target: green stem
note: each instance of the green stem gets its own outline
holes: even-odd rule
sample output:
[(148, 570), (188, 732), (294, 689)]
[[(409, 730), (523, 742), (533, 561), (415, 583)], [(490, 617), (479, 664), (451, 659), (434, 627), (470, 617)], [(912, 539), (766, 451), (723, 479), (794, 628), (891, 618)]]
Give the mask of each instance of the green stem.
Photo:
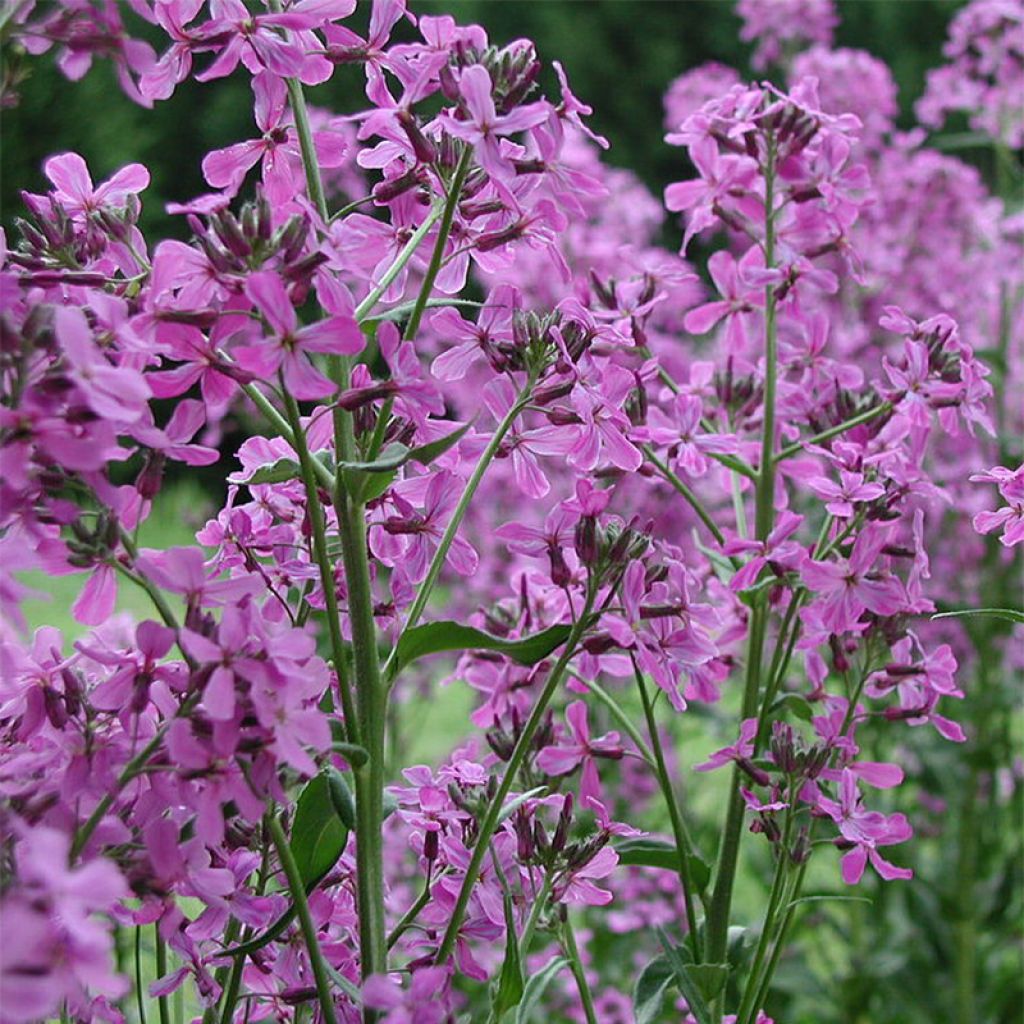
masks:
[[(295, 78), (286, 78), (286, 82), (300, 148), (305, 174), (308, 192), (324, 223), (328, 223), (329, 217), (320, 170), (301, 81)], [(280, 0), (270, 0), (271, 11), (279, 14), (282, 9)]]
[(136, 1001), (140, 1024), (147, 1024), (147, 1017), (145, 1005), (145, 987), (143, 981), (143, 977), (141, 957), (141, 944), (142, 926), (138, 925), (135, 929), (134, 949), (135, 957), (135, 971)]
[(657, 456), (650, 445), (644, 445), (642, 449), (647, 459), (670, 485), (688, 502), (705, 526), (720, 546), (725, 543), (725, 537), (711, 516), (694, 492), (663, 462)]
[(328, 975), (319, 945), (316, 927), (311, 914), (303, 881), (280, 822), (274, 814), (270, 812), (267, 816), (268, 829), (286, 878), (299, 921), (300, 927), (310, 960), (322, 1016), (326, 1024), (337, 1024), (334, 1005)]
[[(498, 425), (487, 446), (482, 453), (462, 493), (436, 550), (426, 576), (420, 585), (413, 603), (407, 615), (403, 632), (410, 630), (418, 623), (443, 566), (447, 554), (486, 470), (497, 453), (504, 438), (528, 402), (531, 384), (527, 385)], [(391, 671), (397, 643), (385, 667), (385, 676)]]
[(404, 340), (412, 340), (416, 336), (426, 304), (442, 265), (445, 247), (449, 238), (462, 188), (472, 163), (473, 149), (467, 146), (463, 151), (450, 184), (437, 237), (427, 271), (413, 310), (406, 325)]
[(587, 628), (594, 601), (594, 594), (589, 590), (581, 613), (573, 625), (561, 653), (548, 678), (515, 745), (501, 781), (484, 817), (463, 882), (435, 959), (436, 964), (443, 965), (451, 955), (489, 844), (498, 824), (503, 805), (532, 745), (533, 738), (542, 721), (548, 706), (564, 676), (583, 632)]
[(346, 738), (353, 743), (361, 742), (356, 708), (346, 667), (344, 638), (342, 634), (334, 574), (327, 548), (325, 520), (314, 468), (316, 461), (311, 457), (302, 427), (298, 405), (290, 393), (285, 389), (284, 399), (293, 446), (297, 454), (306, 494), (315, 560), (317, 564), (326, 608), (326, 616), (333, 660), (343, 707)]
[(745, 1024), (755, 1008), (753, 1004), (760, 989), (761, 973), (770, 944), (777, 927), (776, 921), (789, 872), (789, 849), (794, 818), (793, 807), (793, 785), (789, 789), (784, 835), (777, 849), (777, 858), (772, 886), (757, 947), (751, 965), (737, 1015), (737, 1024)]
[[(155, 943), (155, 965), (158, 978), (162, 978), (166, 975), (168, 966), (167, 959), (166, 945), (159, 932), (159, 922), (153, 924)], [(169, 1006), (166, 995), (160, 995), (158, 999), (158, 1013), (160, 1024), (170, 1024)]]
[(417, 899), (409, 908), (389, 934), (387, 938), (387, 946), (389, 950), (395, 945), (400, 937), (412, 926), (419, 914), (429, 902), (431, 897), (431, 878), (429, 874), (425, 881), (423, 889)]
[(540, 889), (533, 901), (527, 921), (520, 939), (520, 958), (524, 963), (542, 912), (546, 908), (553, 884), (553, 876), (550, 872), (545, 874), (544, 880)]
[(682, 888), (689, 935), (695, 964), (700, 964), (703, 958), (697, 931), (697, 921), (693, 899), (694, 887), (689, 862), (692, 849), (668, 771), (653, 708), (643, 677), (635, 658), (631, 655), (636, 682), (642, 701), (652, 749), (655, 757), (657, 777), (669, 815), (677, 852), (677, 869)]
[(355, 309), (355, 319), (360, 322), (364, 321), (373, 309), (380, 297), (409, 261), (425, 237), (441, 215), (441, 208), (435, 205), (407, 242), (392, 264), (374, 287)]
[[(381, 680), (366, 532), (364, 504), (345, 489), (342, 475), (338, 474), (333, 494), (347, 588), (361, 737), (369, 756), (366, 764), (355, 773), (357, 829), (356, 872), (357, 904), (360, 924), (361, 976), (386, 972), (388, 945), (385, 920), (382, 827), (386, 758), (387, 692)], [(336, 451), (342, 460), (353, 460), (356, 450), (353, 416), (336, 407), (333, 414)], [(338, 387), (346, 387), (348, 368), (344, 360), (338, 360), (334, 367)], [(375, 1016), (367, 1008), (363, 1016), (369, 1021)]]
[(796, 909), (795, 902), (801, 890), (808, 862), (804, 861), (795, 874), (782, 903), (785, 908), (785, 914), (774, 946), (766, 967), (763, 972), (763, 977), (753, 1004), (755, 1014), (756, 1009), (764, 1005), (782, 953), (784, 948)]
[(584, 686), (600, 700), (609, 710), (633, 742), (643, 759), (652, 769), (656, 770), (656, 766), (654, 754), (638, 729), (623, 709), (605, 689), (595, 682), (584, 678), (570, 669), (569, 674)]
[[(765, 542), (772, 529), (774, 517), (777, 356), (776, 297), (773, 284), (765, 288), (765, 368), (763, 430), (760, 466), (755, 486), (755, 538)], [(707, 959), (711, 964), (725, 962), (730, 911), (744, 816), (744, 804), (740, 791), (742, 773), (738, 766), (733, 769), (731, 789), (723, 832), (708, 920)], [(762, 673), (762, 665), (769, 613), (767, 595), (759, 595), (752, 609), (750, 618), (745, 680), (741, 714), (742, 719), (753, 717), (757, 712)], [(775, 141), (769, 136), (765, 169), (765, 267), (775, 267)], [(720, 1018), (724, 994), (716, 1000), (715, 1019)]]
[(572, 926), (567, 913), (562, 929), (562, 936), (563, 946), (575, 980), (582, 1003), (587, 1024), (597, 1024), (598, 1020), (592, 994), (587, 980)]
[(799, 454), (805, 450), (806, 446), (820, 443), (840, 435), (857, 426), (870, 421), (892, 410), (892, 402), (885, 401), (839, 424), (787, 446), (779, 451), (775, 458), (776, 463)]

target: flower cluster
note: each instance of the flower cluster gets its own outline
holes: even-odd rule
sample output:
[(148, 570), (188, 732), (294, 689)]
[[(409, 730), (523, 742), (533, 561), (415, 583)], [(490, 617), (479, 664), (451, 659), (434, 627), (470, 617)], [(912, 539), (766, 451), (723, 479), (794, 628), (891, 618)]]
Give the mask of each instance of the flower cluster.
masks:
[[(527, 996), (571, 1020), (621, 1019), (641, 971), (647, 1021), (674, 984), (678, 1019), (758, 1021), (810, 859), (832, 857), (842, 883), (913, 878), (914, 830), (900, 799), (922, 733), (967, 742), (951, 708), (968, 695), (969, 635), (929, 621), (941, 602), (977, 603), (981, 534), (1002, 534), (984, 557), (1007, 574), (1024, 525), (1023, 476), (1007, 443), (1022, 415), (1006, 398), (1020, 382), (1021, 227), (970, 166), (895, 131), (896, 91), (887, 69), (868, 54), (828, 48), (836, 19), (830, 3), (739, 3), (757, 66), (785, 63), (789, 82), (752, 84), (718, 64), (687, 72), (665, 97), (669, 144), (685, 147), (694, 172), (666, 189), (663, 206), (684, 221), (681, 252), (660, 246), (666, 210), (635, 176), (602, 163), (605, 142), (556, 61), (554, 95), (541, 95), (542, 63), (528, 40), (494, 46), (481, 27), (409, 12), (403, 0), (374, 0), (365, 37), (349, 25), (355, 0), (132, 0), (131, 4), (65, 2), (13, 11), (13, 38), (78, 78), (95, 56), (112, 60), (127, 96), (147, 106), (187, 81), (250, 76), (256, 137), (208, 153), (201, 166), (211, 192), (173, 207), (188, 240), (147, 240), (138, 224), (149, 171), (133, 163), (97, 186), (80, 155), (55, 154), (0, 260), (0, 554), (4, 619), (0, 642), (0, 775), (5, 833), (0, 909), (19, 939), (0, 948), (3, 1019), (125, 1020), (129, 988), (115, 955), (135, 933), (136, 979), (161, 1006), (179, 989), (208, 1018), (440, 1024), (462, 1014), (500, 1019)], [(138, 542), (174, 464), (221, 467), (227, 488), (191, 547), (147, 548)], [(757, 949), (726, 988), (732, 890), (745, 826), (775, 871)], [(450, 686), (473, 701), (440, 766), (404, 762), (407, 705)], [(80, 578), (74, 638), (24, 621), (25, 570)], [(367, 107), (345, 118), (307, 107), (303, 91), (360, 65)], [(695, 828), (679, 784), (728, 767), (722, 828)], [(996, 55), (1012, 50), (1012, 13), (993, 23), (983, 0), (958, 17), (957, 39), (977, 20)], [(678, 723), (705, 725), (725, 743), (701, 762), (674, 747)], [(129, 11), (169, 37), (161, 56), (123, 27)], [(140, 622), (116, 611), (123, 588), (138, 588), (155, 610)], [(663, 958), (644, 965), (635, 933), (663, 928)], [(1004, 505), (986, 512), (980, 483), (996, 484)], [(223, 428), (230, 418), (248, 428), (239, 444)]]

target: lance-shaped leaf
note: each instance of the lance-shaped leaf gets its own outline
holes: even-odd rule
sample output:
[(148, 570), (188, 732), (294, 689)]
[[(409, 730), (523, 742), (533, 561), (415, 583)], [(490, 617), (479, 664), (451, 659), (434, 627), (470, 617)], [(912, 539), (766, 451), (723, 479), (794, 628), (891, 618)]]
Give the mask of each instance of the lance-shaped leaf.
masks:
[[(677, 846), (671, 841), (649, 837), (635, 837), (622, 840), (613, 845), (619, 856), (619, 864), (627, 866), (646, 866), (675, 871), (679, 870), (679, 856)], [(689, 854), (687, 861), (690, 877), (698, 891), (704, 891), (710, 879), (710, 867), (703, 859), (694, 854)]]
[(525, 987), (515, 1018), (515, 1024), (530, 1024), (534, 1019), (534, 1013), (537, 1009), (545, 991), (557, 974), (570, 963), (564, 957), (557, 957), (549, 962), (539, 971), (531, 976)]
[(428, 623), (406, 630), (399, 639), (393, 668), (396, 674), (413, 661), (426, 655), (449, 651), (486, 650), (499, 652), (524, 665), (531, 665), (540, 661), (565, 642), (570, 632), (570, 626), (561, 624), (517, 640), (510, 640), (493, 636), (475, 628), (447, 620)]
[(519, 1004), (524, 994), (524, 980), (512, 903), (510, 895), (506, 892), (504, 896), (504, 912), (506, 927), (506, 943), (504, 960), (495, 995), (493, 1007), (495, 1020), (500, 1020), (505, 1013)]
[(674, 982), (674, 972), (665, 955), (661, 954), (649, 962), (637, 977), (633, 992), (633, 1010), (636, 1024), (652, 1024), (660, 1017), (666, 991)]

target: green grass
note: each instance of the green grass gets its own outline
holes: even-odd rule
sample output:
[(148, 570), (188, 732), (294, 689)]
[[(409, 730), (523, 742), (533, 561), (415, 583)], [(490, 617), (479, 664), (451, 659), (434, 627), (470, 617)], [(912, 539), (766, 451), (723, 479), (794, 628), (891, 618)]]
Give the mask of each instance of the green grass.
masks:
[[(208, 496), (195, 485), (183, 483), (162, 492), (156, 499), (152, 513), (139, 530), (138, 541), (140, 547), (164, 548), (194, 544), (194, 535), (216, 511)], [(60, 628), (68, 641), (83, 635), (88, 629), (74, 619), (71, 612), (72, 606), (87, 577), (84, 572), (55, 577), (38, 570), (19, 574), (19, 579), (40, 596), (23, 601), (22, 609), (31, 630), (44, 625)], [(155, 617), (155, 611), (147, 595), (129, 582), (121, 580), (118, 585), (117, 611), (129, 613), (139, 620)]]

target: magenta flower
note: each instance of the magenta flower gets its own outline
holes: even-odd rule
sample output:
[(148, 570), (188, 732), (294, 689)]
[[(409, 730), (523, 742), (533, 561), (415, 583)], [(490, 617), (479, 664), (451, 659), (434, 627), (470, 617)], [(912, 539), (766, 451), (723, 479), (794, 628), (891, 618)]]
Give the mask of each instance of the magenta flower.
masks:
[(355, 8), (355, 0), (298, 0), (282, 13), (252, 14), (241, 0), (210, 0), (211, 19), (197, 29), (193, 38), (198, 39), (202, 48), (220, 50), (214, 62), (194, 78), (203, 82), (231, 75), (240, 61), (254, 76), (265, 69), (282, 78), (295, 77), (310, 85), (325, 81), (331, 74), (331, 66), (323, 56), (309, 50), (322, 48), (310, 30), (320, 27), (327, 18), (347, 17)]
[(732, 761), (746, 760), (752, 757), (754, 752), (754, 741), (757, 731), (757, 718), (744, 719), (741, 725), (739, 738), (735, 744), (722, 748), (711, 755), (707, 761), (695, 766), (695, 771), (710, 771), (723, 766)]
[(984, 511), (976, 514), (973, 520), (974, 529), (981, 534), (987, 534), (1001, 529), (1000, 542), (1008, 548), (1024, 542), (1024, 463), (1014, 471), (998, 465), (982, 473), (971, 475), (970, 480), (975, 481), (996, 483), (1001, 496), (1007, 502), (1006, 506), (995, 511)]
[(805, 585), (815, 596), (814, 604), (824, 626), (836, 635), (854, 628), (865, 609), (883, 617), (898, 613), (905, 603), (904, 589), (899, 579), (876, 567), (876, 562), (886, 542), (888, 530), (869, 527), (857, 537), (849, 558), (823, 562), (808, 558), (801, 569), (801, 577)]
[(582, 765), (583, 769), (579, 787), (580, 803), (586, 805), (591, 799), (600, 800), (601, 790), (596, 764), (596, 758), (620, 759), (624, 753), (616, 731), (592, 739), (589, 728), (587, 704), (583, 701), (575, 701), (566, 708), (566, 718), (569, 724), (572, 740), (545, 747), (537, 756), (536, 765), (548, 775), (566, 775)]
[(818, 806), (838, 824), (842, 839), (841, 846), (852, 847), (842, 858), (841, 869), (844, 882), (850, 885), (860, 882), (868, 860), (884, 880), (913, 878), (913, 870), (896, 867), (884, 859), (878, 852), (878, 847), (903, 842), (911, 838), (913, 831), (903, 814), (886, 815), (864, 810), (862, 806), (855, 773), (849, 769), (844, 769), (840, 785), (840, 798), (838, 803), (824, 797), (819, 797)]
[(481, 65), (472, 65), (463, 70), (459, 79), (459, 89), (467, 119), (462, 120), (450, 115), (443, 117), (446, 131), (474, 145), (479, 164), (497, 180), (509, 178), (515, 172), (501, 148), (501, 137), (524, 131), (546, 121), (551, 107), (543, 101), (518, 107), (506, 114), (498, 115), (495, 107), (491, 77), (486, 68)]
[[(370, 547), (381, 560), (397, 569), (412, 583), (418, 583), (425, 577), (428, 567), (461, 494), (460, 481), (449, 471), (442, 470), (413, 482), (422, 493), (422, 512), (396, 489), (390, 496), (398, 514), (389, 516), (370, 531)], [(469, 576), (476, 571), (479, 561), (476, 551), (466, 539), (456, 534), (447, 553), (446, 560), (460, 575)]]
[(513, 344), (512, 318), (515, 312), (522, 307), (522, 298), (518, 289), (508, 285), (498, 285), (490, 291), (475, 323), (465, 320), (455, 308), (447, 307), (436, 312), (431, 318), (431, 327), (450, 347), (435, 358), (431, 368), (433, 375), (443, 381), (455, 381), (463, 379), (469, 369), (481, 359), (485, 359), (495, 368), (501, 368), (502, 349)]
[(684, 328), (691, 333), (698, 335), (706, 334), (721, 320), (726, 320), (725, 343), (728, 353), (744, 353), (748, 346), (748, 330), (751, 325), (751, 313), (764, 307), (764, 284), (751, 284), (746, 278), (747, 271), (754, 266), (763, 267), (763, 257), (757, 247), (751, 247), (739, 261), (724, 249), (715, 253), (708, 260), (708, 270), (721, 298), (704, 304), (690, 311), (684, 319)]
[(260, 271), (249, 276), (245, 285), (245, 293), (265, 319), (272, 333), (258, 345), (238, 347), (234, 353), (238, 363), (243, 369), (263, 379), (279, 372), (294, 397), (300, 399), (322, 398), (336, 390), (336, 386), (315, 369), (305, 353), (312, 352), (353, 355), (361, 351), (365, 343), (365, 337), (352, 316), (334, 315), (304, 327), (298, 328), (298, 318), (281, 277), (273, 271)]
[[(150, 180), (149, 172), (143, 165), (135, 163), (123, 167), (109, 179), (98, 186), (94, 186), (85, 160), (76, 153), (67, 152), (48, 159), (44, 165), (44, 173), (54, 186), (53, 197), (75, 219), (84, 220), (87, 214), (104, 210), (118, 210), (126, 206), (129, 196), (135, 196), (148, 187)], [(29, 199), (45, 204), (45, 197), (29, 195)]]
[(731, 556), (750, 553), (754, 556), (737, 571), (730, 581), (730, 588), (736, 592), (746, 590), (756, 583), (764, 566), (769, 565), (774, 570), (792, 571), (799, 567), (805, 556), (805, 548), (797, 542), (789, 539), (799, 528), (804, 521), (803, 517), (789, 510), (784, 510), (778, 515), (777, 524), (764, 542), (738, 537), (730, 537), (723, 546), (724, 553)]
[(700, 176), (695, 180), (670, 184), (665, 191), (665, 205), (671, 211), (689, 213), (681, 252), (686, 251), (693, 236), (717, 223), (718, 219), (714, 211), (717, 204), (732, 194), (750, 189), (757, 176), (757, 164), (749, 157), (730, 154), (722, 155), (714, 139), (706, 138), (695, 142), (688, 149)]
[(885, 487), (878, 483), (865, 483), (863, 473), (840, 469), (839, 473), (841, 482), (837, 484), (823, 475), (807, 479), (807, 486), (820, 498), (826, 501), (825, 509), (838, 519), (846, 519), (854, 516), (854, 505), (874, 500), (885, 493)]
[[(294, 126), (285, 122), (288, 109), (287, 91), (283, 80), (268, 72), (263, 72), (253, 77), (252, 86), (255, 97), (255, 121), (262, 134), (259, 138), (209, 152), (202, 162), (203, 173), (209, 185), (235, 195), (248, 172), (258, 161), (262, 166), (262, 178), (268, 200), (274, 205), (292, 202), (305, 188), (305, 180), (298, 138)], [(312, 135), (320, 168), (328, 169), (338, 167), (344, 162), (347, 145), (340, 133), (316, 130)]]

